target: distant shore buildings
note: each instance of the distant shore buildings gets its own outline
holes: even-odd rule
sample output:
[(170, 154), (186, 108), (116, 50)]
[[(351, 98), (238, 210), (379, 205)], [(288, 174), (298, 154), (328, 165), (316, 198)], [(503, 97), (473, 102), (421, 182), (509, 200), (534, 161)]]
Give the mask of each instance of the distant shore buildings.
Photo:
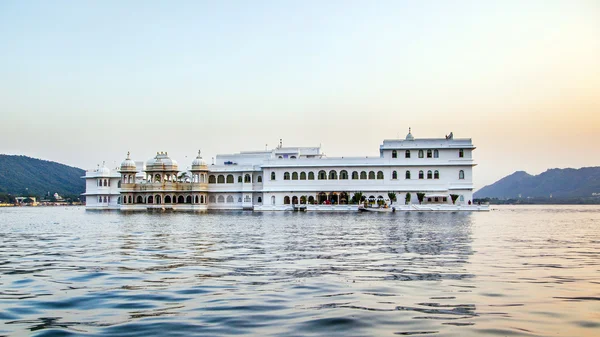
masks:
[(255, 151), (217, 155), (214, 164), (208, 165), (199, 153), (188, 170), (180, 170), (177, 162), (169, 157), (166, 152), (158, 152), (156, 156), (145, 162), (136, 162), (128, 155), (117, 170), (110, 170), (104, 166), (85, 172), (86, 190), (85, 196), (87, 209), (110, 209), (128, 211), (159, 209), (202, 211), (213, 210), (251, 210), (260, 211), (304, 209), (309, 210), (356, 210), (359, 203), (397, 205), (400, 209), (435, 210), (470, 209), (473, 196), (473, 167), (476, 165), (471, 154), (475, 148), (471, 139), (455, 139), (452, 134), (443, 138), (415, 139), (410, 131), (404, 139), (384, 140), (380, 148), (380, 157), (326, 157), (319, 147), (285, 147), (281, 144), (273, 150)]

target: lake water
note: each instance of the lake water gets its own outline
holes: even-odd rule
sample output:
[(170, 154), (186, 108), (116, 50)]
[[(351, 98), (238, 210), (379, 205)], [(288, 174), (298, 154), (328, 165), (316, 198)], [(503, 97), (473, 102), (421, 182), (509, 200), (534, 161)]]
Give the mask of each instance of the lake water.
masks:
[(600, 336), (600, 206), (493, 206), (492, 212), (467, 214), (460, 213), (328, 214), (275, 212), (271, 213), (229, 212), (204, 214), (87, 212), (82, 208), (0, 208), (0, 335), (64, 336), (69, 335), (109, 336), (188, 335), (410, 336)]

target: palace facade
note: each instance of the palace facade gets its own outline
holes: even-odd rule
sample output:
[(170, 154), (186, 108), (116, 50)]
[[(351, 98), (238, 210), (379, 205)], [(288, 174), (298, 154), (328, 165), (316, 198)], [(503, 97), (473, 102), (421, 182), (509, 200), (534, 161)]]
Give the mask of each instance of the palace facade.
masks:
[[(108, 209), (131, 210), (164, 209), (201, 211), (212, 210), (252, 210), (259, 211), (303, 209), (310, 210), (358, 210), (358, 199), (371, 204), (392, 204), (399, 209), (412, 210), (477, 210), (481, 208), (471, 205), (473, 194), (473, 168), (475, 164), (472, 155), (474, 148), (471, 139), (455, 139), (452, 134), (443, 138), (415, 139), (410, 131), (405, 139), (384, 140), (379, 151), (379, 157), (326, 157), (319, 147), (285, 147), (281, 145), (272, 150), (243, 152), (216, 156), (215, 163), (208, 166), (199, 153), (189, 169), (180, 171), (177, 162), (161, 151), (147, 162), (134, 162), (128, 154), (117, 171), (102, 167), (85, 173), (87, 209)], [(395, 200), (390, 200), (390, 191), (395, 195)], [(423, 196), (422, 203), (418, 199), (418, 193)]]

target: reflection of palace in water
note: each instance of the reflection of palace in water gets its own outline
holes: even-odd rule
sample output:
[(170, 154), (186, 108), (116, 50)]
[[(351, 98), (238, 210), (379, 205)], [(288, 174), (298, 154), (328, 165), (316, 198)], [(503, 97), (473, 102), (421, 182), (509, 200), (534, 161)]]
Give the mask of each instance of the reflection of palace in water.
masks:
[(131, 210), (164, 209), (205, 211), (211, 209), (287, 210), (300, 207), (310, 210), (356, 210), (358, 200), (370, 203), (390, 203), (388, 192), (395, 192), (397, 205), (418, 204), (417, 193), (424, 193), (423, 205), (454, 207), (450, 195), (456, 195), (456, 207), (466, 207), (473, 198), (472, 169), (475, 164), (472, 157), (473, 145), (471, 139), (455, 139), (452, 134), (443, 138), (415, 139), (409, 131), (405, 139), (384, 140), (380, 148), (380, 157), (326, 157), (319, 147), (283, 147), (281, 143), (274, 150), (242, 152), (234, 154), (217, 155), (215, 163), (208, 166), (199, 153), (187, 170), (179, 170), (178, 163), (162, 151), (146, 162), (134, 162), (128, 155), (117, 170), (110, 170), (105, 166), (86, 172), (86, 204), (88, 209), (110, 209)]

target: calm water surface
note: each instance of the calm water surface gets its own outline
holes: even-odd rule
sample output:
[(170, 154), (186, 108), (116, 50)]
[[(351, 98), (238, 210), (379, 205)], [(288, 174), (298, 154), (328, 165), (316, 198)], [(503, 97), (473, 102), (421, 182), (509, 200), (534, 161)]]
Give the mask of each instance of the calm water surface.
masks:
[(0, 335), (68, 336), (228, 335), (459, 336), (600, 336), (600, 206), (523, 206), (519, 207), (495, 207), (490, 213), (464, 214), (401, 213), (391, 214), (231, 213), (190, 214), (162, 213), (122, 214), (114, 212), (87, 212), (82, 208), (0, 208)]

